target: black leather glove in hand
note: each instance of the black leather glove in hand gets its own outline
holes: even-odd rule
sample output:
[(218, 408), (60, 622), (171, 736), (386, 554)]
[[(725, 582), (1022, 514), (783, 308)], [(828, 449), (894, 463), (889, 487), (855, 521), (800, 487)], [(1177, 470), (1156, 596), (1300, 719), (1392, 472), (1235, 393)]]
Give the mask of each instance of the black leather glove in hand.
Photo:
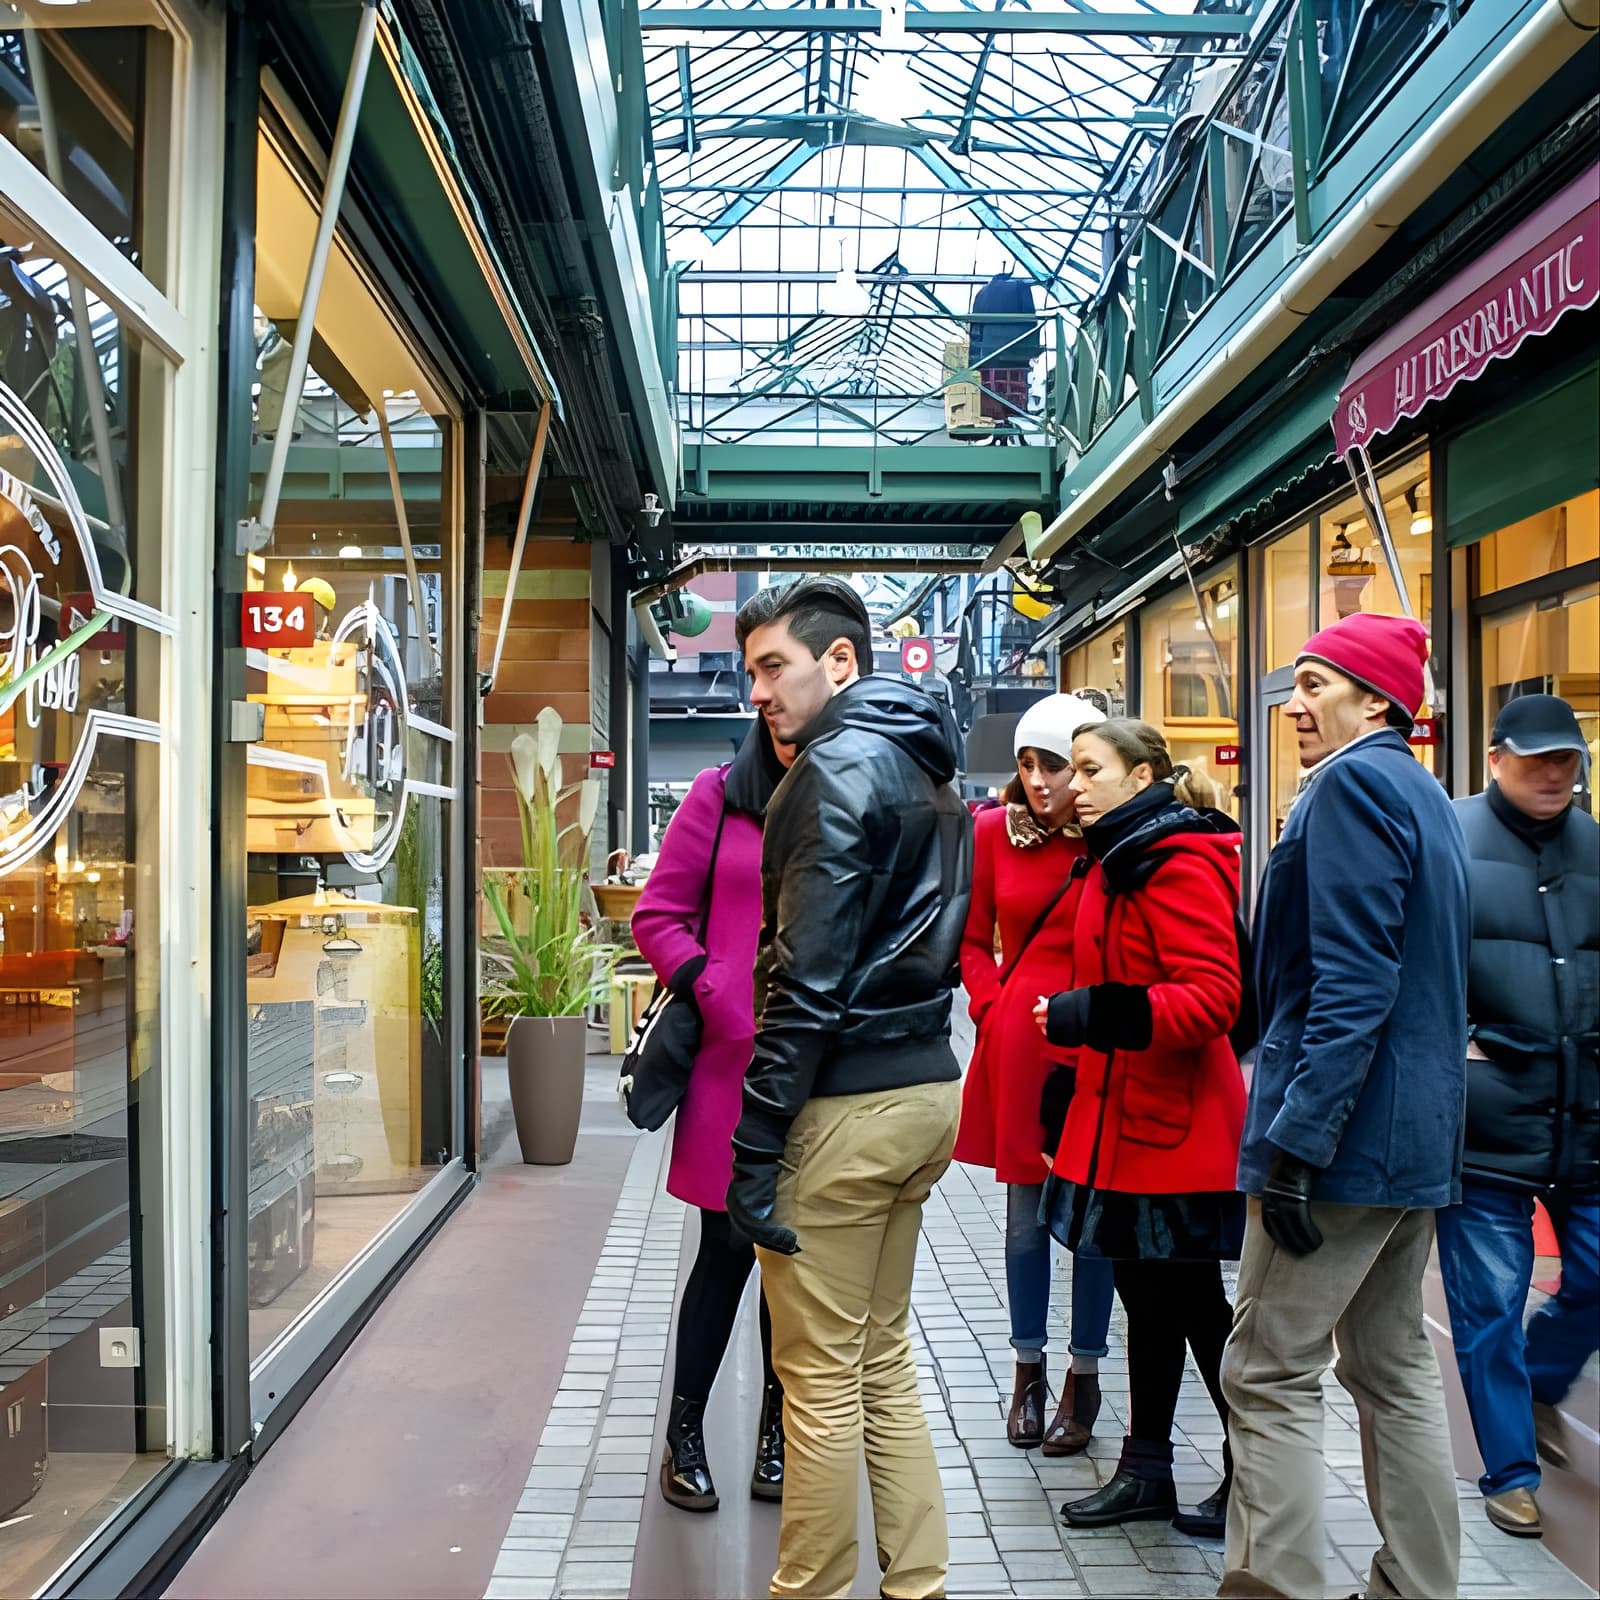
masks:
[(1263, 1227), (1273, 1242), (1296, 1257), (1305, 1257), (1323, 1245), (1323, 1236), (1311, 1216), (1309, 1196), (1316, 1169), (1280, 1150), (1275, 1156), (1261, 1198)]
[(774, 1222), (774, 1211), (779, 1170), (776, 1160), (739, 1153), (737, 1147), (731, 1182), (726, 1196), (732, 1241), (737, 1247), (752, 1244), (779, 1253), (790, 1255), (799, 1253), (795, 1232)]
[(1044, 1154), (1054, 1158), (1061, 1141), (1065, 1120), (1075, 1088), (1075, 1069), (1058, 1064), (1047, 1076), (1042, 1087), (1039, 1117), (1042, 1130), (1041, 1148)]
[(1068, 1048), (1082, 1045), (1088, 1029), (1091, 989), (1079, 988), (1057, 993), (1048, 1000), (1046, 1036), (1051, 1044)]

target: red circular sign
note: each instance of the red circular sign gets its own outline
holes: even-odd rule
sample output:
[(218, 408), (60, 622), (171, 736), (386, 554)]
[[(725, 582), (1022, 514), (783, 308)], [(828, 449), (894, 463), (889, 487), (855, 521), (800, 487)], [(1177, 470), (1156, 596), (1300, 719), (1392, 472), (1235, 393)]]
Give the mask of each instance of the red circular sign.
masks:
[(906, 640), (902, 643), (902, 666), (904, 671), (913, 674), (919, 674), (929, 671), (933, 664), (933, 653), (931, 645), (926, 639), (915, 638)]

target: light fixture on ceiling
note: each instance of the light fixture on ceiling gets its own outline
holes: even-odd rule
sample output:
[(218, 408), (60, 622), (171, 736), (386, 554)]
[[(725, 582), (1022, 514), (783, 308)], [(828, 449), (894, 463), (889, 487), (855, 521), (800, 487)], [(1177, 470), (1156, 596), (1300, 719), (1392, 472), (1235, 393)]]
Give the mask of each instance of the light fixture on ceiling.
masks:
[(363, 548), (358, 545), (348, 544), (340, 547), (338, 554), (341, 559), (350, 560), (360, 559), (363, 554)]
[(298, 587), (296, 575), (291, 562), (286, 565), (283, 576), (284, 592), (293, 593)]
[(1431, 535), (1433, 528), (1433, 521), (1430, 509), (1419, 507), (1419, 501), (1425, 486), (1420, 484), (1405, 491), (1404, 499), (1410, 514), (1409, 532), (1412, 536), (1419, 537)]
[(912, 69), (908, 56), (900, 50), (884, 49), (856, 80), (853, 100), (856, 110), (880, 122), (903, 124), (928, 112), (931, 92)]
[(855, 268), (844, 264), (844, 248), (841, 243), (840, 252), (841, 262), (839, 272), (835, 278), (820, 287), (818, 299), (819, 309), (828, 315), (851, 318), (867, 315), (872, 309), (872, 300), (869, 292), (859, 279)]

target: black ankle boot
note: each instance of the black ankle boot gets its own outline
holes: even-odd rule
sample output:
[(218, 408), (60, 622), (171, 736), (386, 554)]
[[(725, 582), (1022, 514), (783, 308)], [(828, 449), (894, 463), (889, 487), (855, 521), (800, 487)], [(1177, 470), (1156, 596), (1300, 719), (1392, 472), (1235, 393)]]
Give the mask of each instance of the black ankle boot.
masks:
[(1225, 1538), (1227, 1509), (1233, 1473), (1231, 1450), (1225, 1441), (1223, 1453), (1223, 1478), (1217, 1489), (1191, 1510), (1181, 1510), (1171, 1521), (1175, 1529), (1195, 1538), (1221, 1539)]
[(764, 1388), (754, 1468), (751, 1481), (751, 1498), (768, 1501), (782, 1501), (785, 1451), (782, 1408), (783, 1392), (779, 1384), (771, 1383)]
[(1127, 1439), (1114, 1477), (1092, 1496), (1064, 1505), (1061, 1516), (1070, 1526), (1083, 1528), (1106, 1527), (1136, 1521), (1170, 1521), (1178, 1511), (1171, 1471), (1172, 1449), (1170, 1443), (1165, 1446)]
[(703, 1429), (705, 1402), (674, 1395), (670, 1406), (665, 1449), (660, 1472), (661, 1493), (668, 1503), (682, 1509), (700, 1512), (715, 1510), (720, 1502), (709, 1470)]

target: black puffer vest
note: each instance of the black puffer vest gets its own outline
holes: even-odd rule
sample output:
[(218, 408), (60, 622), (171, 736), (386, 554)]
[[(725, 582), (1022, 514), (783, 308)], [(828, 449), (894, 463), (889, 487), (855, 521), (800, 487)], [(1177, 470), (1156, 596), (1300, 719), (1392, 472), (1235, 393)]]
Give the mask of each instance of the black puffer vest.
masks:
[(1455, 802), (1469, 853), (1472, 928), (1468, 1007), (1471, 1038), (1488, 1060), (1468, 1060), (1465, 1176), (1521, 1187), (1592, 1190), (1600, 1185), (1600, 845), (1600, 825), (1573, 806), (1562, 827), (1541, 838), (1515, 830), (1499, 817), (1489, 795)]

